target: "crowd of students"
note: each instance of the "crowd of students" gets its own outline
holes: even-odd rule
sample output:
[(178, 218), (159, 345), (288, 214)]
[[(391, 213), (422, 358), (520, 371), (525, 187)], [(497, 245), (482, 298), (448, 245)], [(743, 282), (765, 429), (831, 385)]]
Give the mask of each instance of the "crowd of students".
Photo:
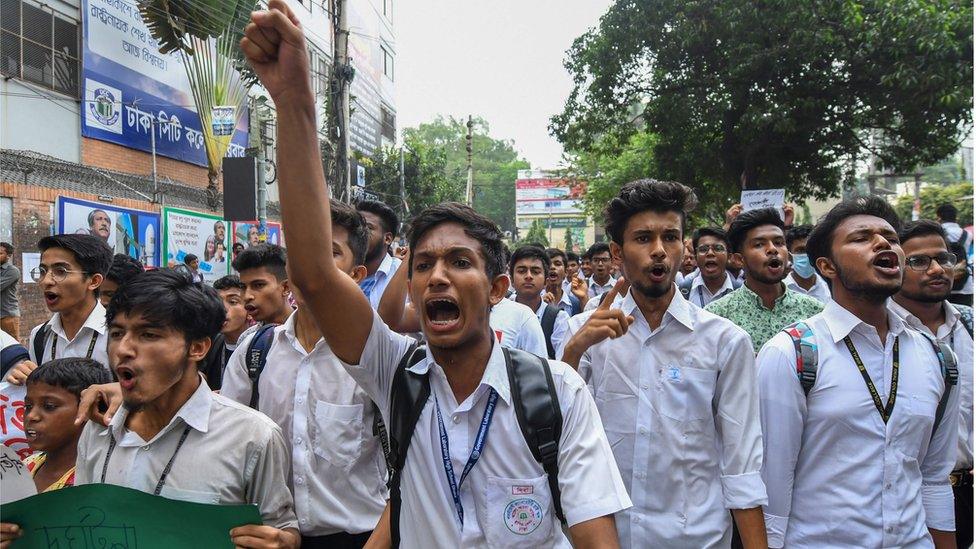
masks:
[[(814, 226), (793, 226), (792, 211), (730, 209), (726, 226), (685, 230), (698, 198), (683, 184), (644, 179), (625, 185), (603, 211), (609, 243), (596, 243), (584, 255), (528, 244), (509, 251), (496, 224), (469, 207), (452, 202), (433, 206), (409, 219), (406, 246), (395, 246), (401, 220), (382, 202), (348, 205), (330, 199), (316, 143), (315, 111), (302, 32), (285, 2), (271, 0), (269, 10), (254, 12), (241, 47), (278, 107), (278, 160), (282, 217), (291, 252), (267, 243), (238, 251), (231, 274), (208, 286), (172, 268), (145, 272), (91, 235), (56, 235), (42, 239), (37, 279), (52, 318), (31, 331), (25, 350), (4, 333), (4, 378), (27, 387), (25, 430), (34, 454), (27, 462), (39, 491), (104, 481), (187, 502), (256, 504), (264, 524), (237, 527), (227, 534), (237, 547), (910, 547), (967, 547), (972, 543), (973, 309), (950, 301), (962, 236), (933, 221), (902, 222), (884, 200), (867, 196), (839, 203)], [(0, 546), (7, 547), (23, 534), (16, 524), (0, 524)]]

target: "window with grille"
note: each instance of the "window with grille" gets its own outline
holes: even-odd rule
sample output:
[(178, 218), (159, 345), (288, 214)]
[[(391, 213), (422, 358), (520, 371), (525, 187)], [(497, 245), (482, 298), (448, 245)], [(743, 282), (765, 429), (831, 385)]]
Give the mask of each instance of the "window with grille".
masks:
[(385, 106), (381, 106), (381, 132), (382, 136), (392, 141), (396, 141), (396, 115), (388, 110)]
[(392, 54), (389, 50), (385, 45), (381, 45), (381, 49), (383, 57), (383, 69), (384, 75), (388, 77), (390, 80), (394, 80), (394, 58)]
[(313, 91), (317, 97), (325, 97), (329, 90), (329, 73), (330, 69), (328, 59), (324, 53), (316, 46), (310, 42), (308, 43), (309, 51), (309, 58)]
[(0, 0), (0, 73), (27, 81), (75, 97), (79, 94), (79, 24), (40, 6), (18, 0)]

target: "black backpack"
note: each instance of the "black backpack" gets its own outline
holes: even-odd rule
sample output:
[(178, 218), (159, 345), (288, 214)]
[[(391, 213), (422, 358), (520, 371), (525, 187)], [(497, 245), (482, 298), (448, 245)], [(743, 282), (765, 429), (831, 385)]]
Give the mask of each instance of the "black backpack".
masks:
[[(524, 438), (535, 459), (541, 464), (547, 476), (556, 517), (565, 525), (558, 483), (558, 456), (562, 422), (562, 417), (551, 373), (547, 360), (520, 350), (503, 348), (516, 416)], [(430, 396), (430, 382), (427, 374), (417, 374), (406, 370), (426, 358), (426, 347), (414, 345), (402, 358), (393, 377), (390, 400), (389, 461), (391, 472), (389, 483), (391, 512), (390, 522), (393, 547), (398, 547), (400, 540), (399, 522), (401, 505), (400, 480), (417, 421)]]
[(550, 359), (555, 359), (555, 349), (551, 340), (556, 320), (561, 309), (557, 308), (550, 304), (546, 304), (546, 305), (541, 322), (542, 329), (545, 337), (546, 348)]

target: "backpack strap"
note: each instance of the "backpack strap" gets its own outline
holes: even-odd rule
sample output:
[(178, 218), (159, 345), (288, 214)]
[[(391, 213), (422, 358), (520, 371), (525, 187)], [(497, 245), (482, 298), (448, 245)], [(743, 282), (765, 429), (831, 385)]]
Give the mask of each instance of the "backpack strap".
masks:
[(245, 357), (248, 374), (252, 388), (251, 397), (249, 403), (249, 407), (256, 410), (258, 409), (259, 396), (259, 378), (266, 364), (267, 356), (276, 324), (266, 324), (257, 329), (254, 336), (249, 343)]
[(818, 348), (811, 328), (803, 320), (787, 326), (784, 330), (790, 337), (793, 342), (796, 353), (796, 372), (805, 396), (809, 394), (815, 383), (818, 365)]
[(678, 286), (679, 291), (686, 300), (690, 300), (690, 296), (691, 292), (692, 284), (694, 280), (694, 277), (690, 277), (684, 279)]
[(29, 354), (26, 348), (18, 343), (11, 345), (0, 350), (0, 376), (5, 376), (10, 369), (17, 364), (25, 360), (29, 360)]
[(570, 316), (573, 316), (582, 312), (582, 306), (579, 298), (574, 295), (570, 294), (568, 295), (571, 305), (571, 311)]
[(50, 320), (47, 320), (35, 333), (32, 342), (33, 352), (34, 350), (34, 356), (38, 366), (43, 362), (44, 343), (46, 338), (47, 330)]
[(952, 390), (958, 384), (958, 369), (955, 355), (949, 347), (944, 343), (931, 339), (926, 337), (932, 345), (939, 362), (945, 385), (944, 390), (937, 407), (936, 413), (931, 436), (934, 437), (944, 415)]
[(550, 304), (547, 304), (541, 320), (541, 324), (545, 339), (546, 346), (549, 358), (555, 358), (555, 350), (551, 340), (554, 329), (556, 319), (560, 310)]
[(558, 466), (559, 444), (562, 426), (562, 417), (548, 361), (542, 358), (520, 350), (503, 348), (509, 380), (512, 392), (512, 400), (517, 419), (524, 438), (535, 459), (541, 464), (547, 476), (556, 517), (565, 525), (566, 521), (561, 504), (561, 493), (558, 482)]
[(398, 547), (400, 540), (400, 520), (401, 497), (400, 486), (402, 473), (417, 421), (430, 396), (430, 384), (428, 375), (409, 372), (408, 368), (418, 363), (426, 357), (427, 347), (414, 344), (403, 356), (394, 374), (391, 387), (389, 419), (390, 426), (389, 437), (389, 455), (388, 464), (393, 464), (388, 484), (391, 510), (390, 522), (392, 547)]
[(953, 308), (955, 308), (960, 315), (960, 319), (971, 338), (973, 337), (973, 308), (968, 306), (957, 304), (951, 304)]

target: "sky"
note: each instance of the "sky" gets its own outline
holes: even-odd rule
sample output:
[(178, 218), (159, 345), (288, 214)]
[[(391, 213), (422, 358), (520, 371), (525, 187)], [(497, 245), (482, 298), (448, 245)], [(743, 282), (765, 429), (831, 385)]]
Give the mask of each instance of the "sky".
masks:
[(609, 0), (405, 0), (394, 3), (394, 31), (396, 35), (395, 89), (398, 128), (412, 127), (431, 120), (439, 114), (465, 118), (470, 114), (487, 119), (491, 137), (514, 140), (516, 150), (536, 168), (554, 168), (559, 166), (563, 148), (548, 132), (549, 117), (561, 111), (572, 88), (571, 79), (563, 64), (567, 51), (575, 38), (598, 24), (599, 18), (610, 6)]

